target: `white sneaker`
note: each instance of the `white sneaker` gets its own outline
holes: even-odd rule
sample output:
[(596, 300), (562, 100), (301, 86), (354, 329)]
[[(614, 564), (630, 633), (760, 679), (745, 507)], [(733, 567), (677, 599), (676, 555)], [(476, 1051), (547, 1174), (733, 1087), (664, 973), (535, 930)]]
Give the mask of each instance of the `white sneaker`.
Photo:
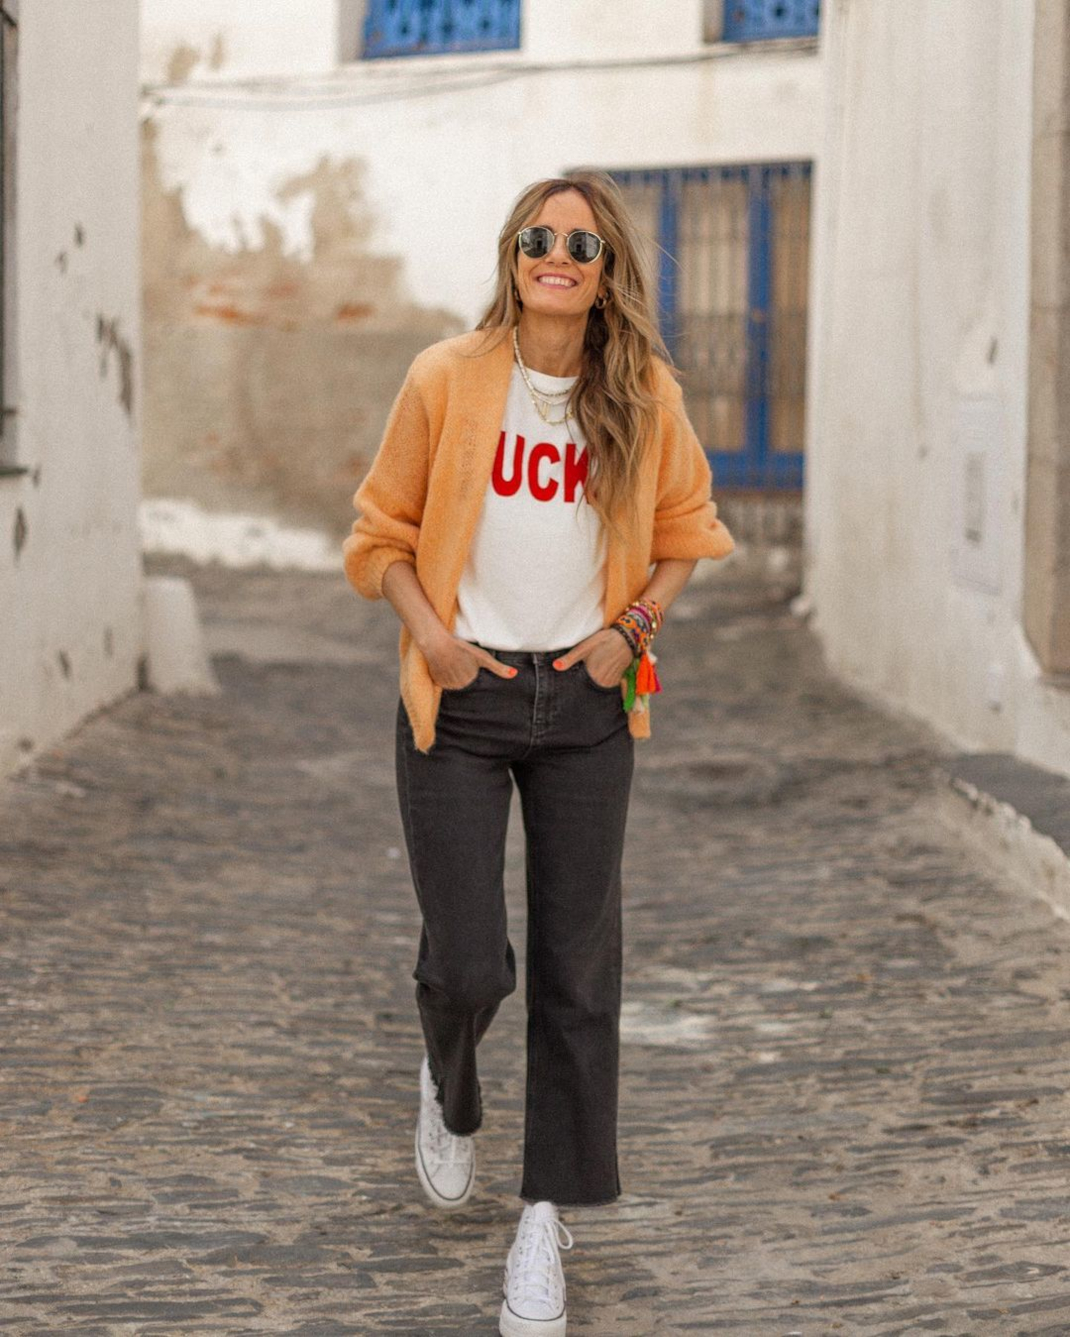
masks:
[(565, 1281), (558, 1249), (573, 1247), (573, 1237), (558, 1215), (556, 1206), (551, 1201), (540, 1201), (534, 1204), (525, 1204), (514, 1241), (506, 1260), (503, 1290), (505, 1295), (499, 1321), (499, 1333), (504, 1337), (564, 1337), (566, 1332)]
[(442, 1107), (437, 1099), (431, 1077), (428, 1057), (425, 1052), (420, 1069), (420, 1104), (415, 1137), (415, 1157), (418, 1176), (428, 1199), (442, 1210), (453, 1210), (464, 1205), (471, 1193), (475, 1177), (475, 1160), (474, 1141), (471, 1136), (458, 1136), (451, 1133), (444, 1123)]

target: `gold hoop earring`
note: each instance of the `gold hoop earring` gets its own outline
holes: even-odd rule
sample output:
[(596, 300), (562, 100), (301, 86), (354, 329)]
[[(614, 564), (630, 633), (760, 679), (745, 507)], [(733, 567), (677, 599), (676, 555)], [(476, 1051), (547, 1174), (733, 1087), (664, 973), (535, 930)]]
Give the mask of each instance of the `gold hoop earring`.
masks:
[(523, 304), (517, 286), (513, 283), (512, 290), (513, 299), (516, 305), (522, 309)]
[(608, 303), (608, 294), (600, 294), (598, 298), (596, 299), (594, 304), (597, 309), (602, 310), (605, 308)]

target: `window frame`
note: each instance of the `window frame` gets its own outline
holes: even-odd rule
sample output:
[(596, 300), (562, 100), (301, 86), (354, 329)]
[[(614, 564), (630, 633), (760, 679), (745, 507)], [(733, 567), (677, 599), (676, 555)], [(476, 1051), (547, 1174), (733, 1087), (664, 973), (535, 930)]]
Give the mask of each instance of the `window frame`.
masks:
[(448, 13), (460, 4), (474, 4), (485, 8), (510, 6), (516, 11), (507, 21), (508, 32), (484, 38), (468, 37), (447, 41), (424, 42), (414, 41), (403, 43), (391, 39), (386, 30), (385, 7), (392, 3), (414, 11), (420, 6), (420, 0), (367, 0), (365, 15), (361, 27), (361, 49), (358, 56), (361, 61), (386, 60), (457, 55), (520, 50), (523, 39), (523, 0), (437, 0), (438, 5)]
[[(800, 175), (809, 181), (811, 218), (813, 205), (813, 161), (808, 159), (773, 160), (608, 170), (618, 185), (657, 185), (661, 191), (657, 206), (657, 270), (653, 275), (660, 330), (669, 353), (676, 360), (679, 334), (678, 303), (680, 269), (678, 264), (681, 188), (686, 180), (745, 180), (748, 191), (746, 390), (744, 398), (745, 436), (738, 450), (715, 449), (703, 442), (718, 487), (725, 489), (795, 491), (804, 487), (806, 391), (803, 397), (804, 428), (798, 451), (772, 449), (770, 428), (773, 400), (769, 383), (771, 363), (772, 257), (774, 196), (770, 184), (774, 176)], [(806, 321), (809, 325), (809, 297), (807, 293)]]
[[(819, 37), (821, 23), (820, 0), (814, 0), (818, 10), (813, 20), (777, 26), (756, 22), (753, 15), (746, 12), (752, 5), (769, 3), (769, 0), (705, 0), (703, 18), (704, 38), (707, 43), (722, 43), (733, 48), (751, 44), (788, 43), (816, 43)], [(812, 0), (781, 0), (793, 6), (809, 4)]]

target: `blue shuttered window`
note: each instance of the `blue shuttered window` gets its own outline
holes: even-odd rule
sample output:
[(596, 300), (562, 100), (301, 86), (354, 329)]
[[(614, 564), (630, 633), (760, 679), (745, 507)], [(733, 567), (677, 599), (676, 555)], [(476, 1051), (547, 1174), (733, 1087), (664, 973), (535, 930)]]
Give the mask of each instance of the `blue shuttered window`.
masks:
[(802, 487), (803, 470), (811, 166), (809, 162), (613, 171), (640, 232), (658, 243), (654, 263), (661, 332), (682, 376), (688, 414), (709, 456), (716, 486), (769, 489)]
[(369, 0), (364, 29), (364, 57), (368, 58), (513, 49), (520, 47), (520, 0)]
[(745, 41), (780, 38), (816, 36), (818, 32), (820, 0), (724, 0), (723, 41)]

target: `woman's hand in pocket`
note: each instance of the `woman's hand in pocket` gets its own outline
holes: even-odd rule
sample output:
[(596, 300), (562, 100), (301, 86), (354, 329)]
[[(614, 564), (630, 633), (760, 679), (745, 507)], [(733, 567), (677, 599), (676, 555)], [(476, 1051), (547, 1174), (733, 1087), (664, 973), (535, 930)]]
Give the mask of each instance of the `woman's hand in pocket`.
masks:
[(509, 678), (516, 676), (516, 669), (499, 661), (485, 649), (455, 636), (447, 635), (425, 654), (433, 682), (442, 688), (454, 691), (472, 684), (481, 666), (502, 677)]
[(633, 656), (629, 645), (619, 633), (609, 628), (604, 628), (581, 641), (554, 663), (555, 670), (566, 670), (581, 660), (585, 661), (586, 670), (596, 685), (608, 688), (618, 684), (632, 662)]

